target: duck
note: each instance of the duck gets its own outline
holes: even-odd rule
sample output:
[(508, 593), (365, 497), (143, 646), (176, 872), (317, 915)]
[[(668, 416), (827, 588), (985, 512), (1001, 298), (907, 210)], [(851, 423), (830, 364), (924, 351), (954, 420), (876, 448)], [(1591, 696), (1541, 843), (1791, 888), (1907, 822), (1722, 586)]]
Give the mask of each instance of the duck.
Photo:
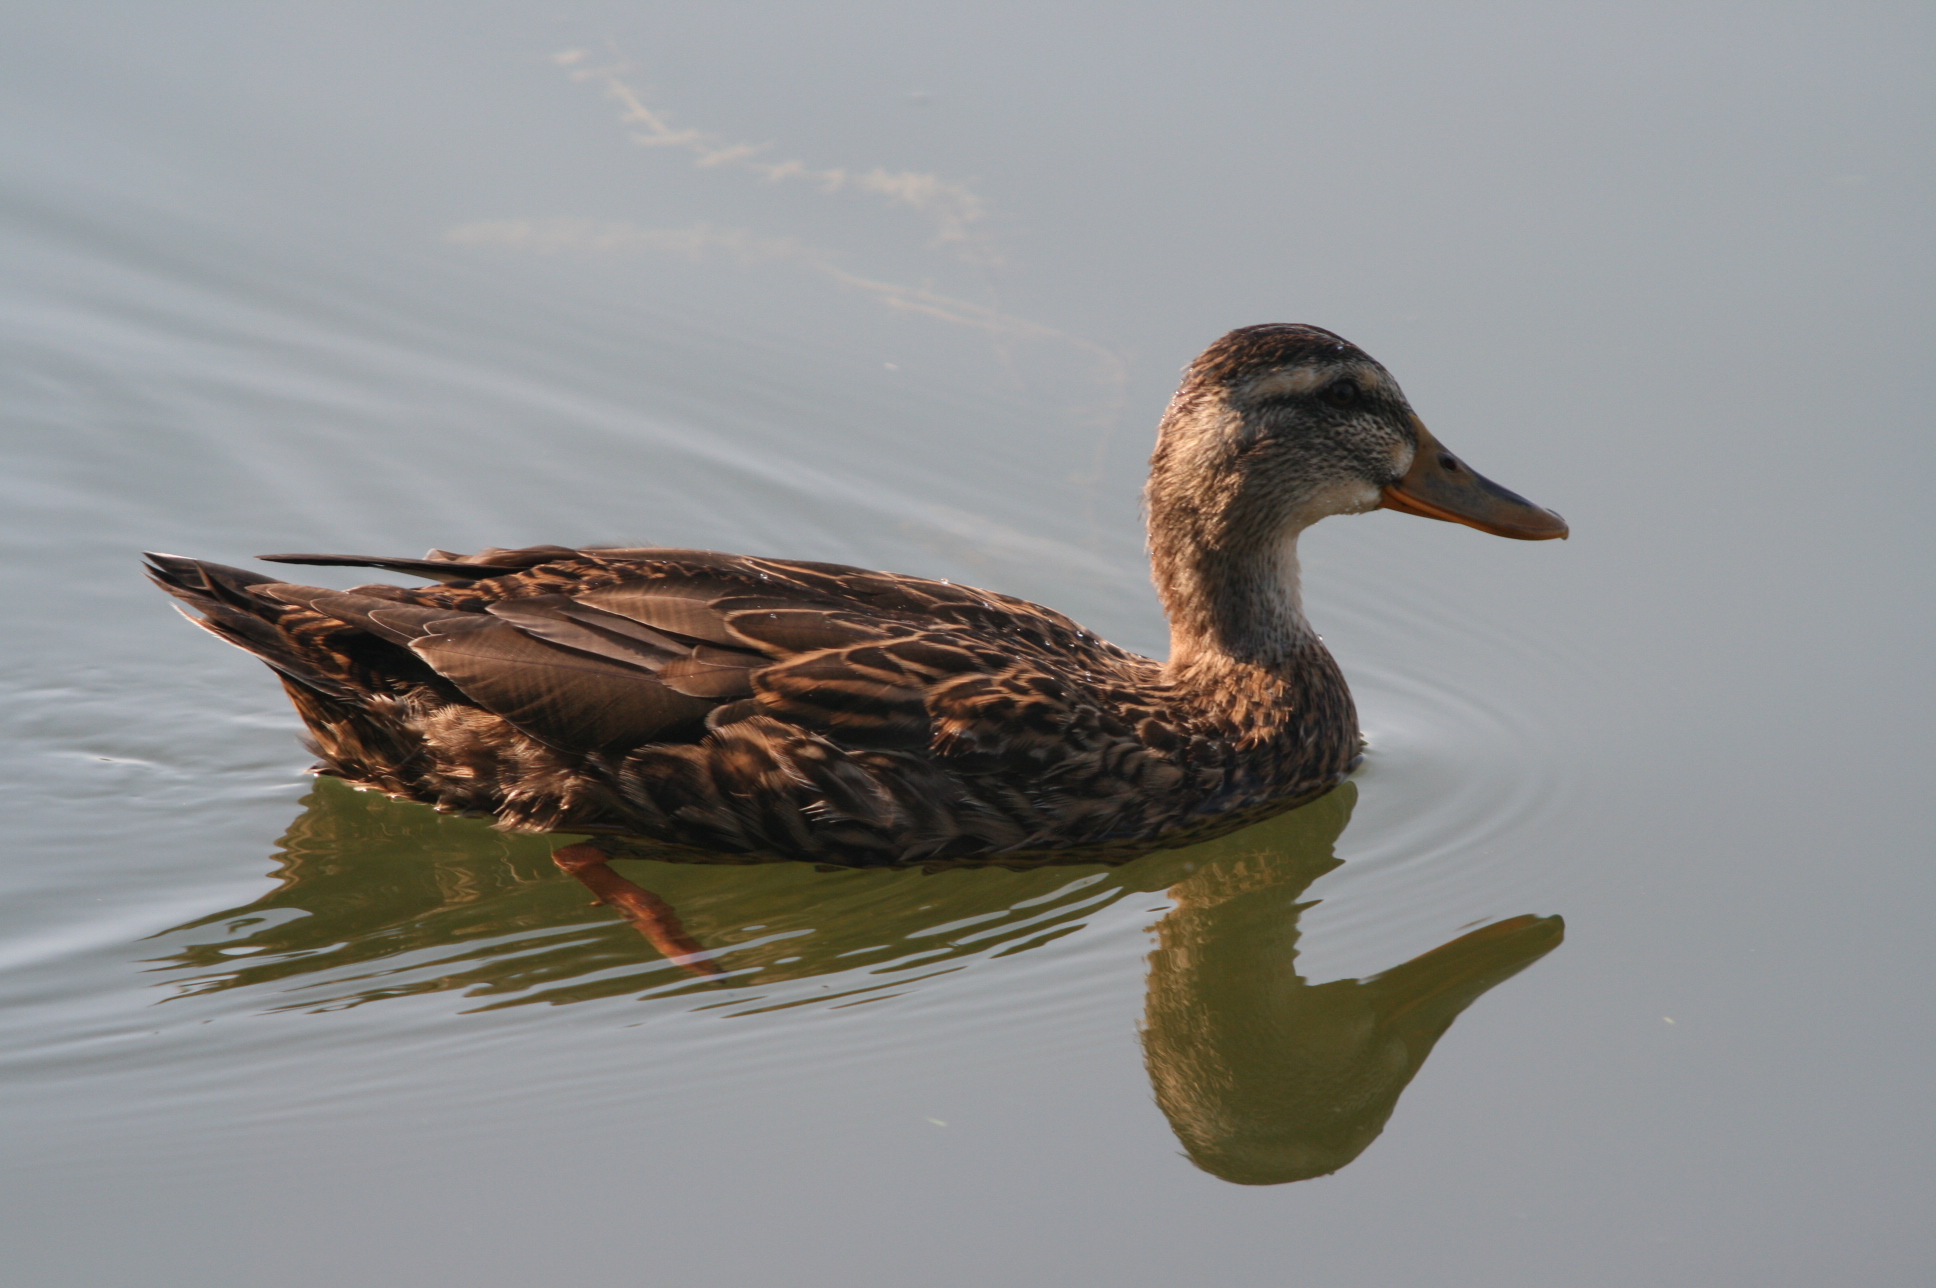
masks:
[(194, 623), (271, 666), (306, 726), (317, 773), (517, 831), (581, 835), (557, 852), (558, 865), (647, 923), (661, 915), (604, 865), (634, 843), (731, 861), (805, 860), (844, 867), (1018, 863), (1079, 853), (1129, 853), (1193, 842), (1313, 800), (1340, 785), (1361, 758), (1357, 715), (1342, 672), (1302, 612), (1297, 537), (1322, 518), (1388, 509), (1527, 541), (1567, 537), (1564, 520), (1475, 472), (1433, 438), (1387, 370), (1357, 346), (1316, 325), (1264, 324), (1229, 331), (1189, 364), (1160, 422), (1145, 495), (1151, 574), (1171, 631), (1164, 661), (1114, 646), (1052, 608), (948, 581), (819, 562), (673, 548), (541, 546), (400, 558), (318, 554), (260, 555), (265, 563), (378, 569), (429, 583), (326, 589), (181, 555), (148, 554), (147, 574)]

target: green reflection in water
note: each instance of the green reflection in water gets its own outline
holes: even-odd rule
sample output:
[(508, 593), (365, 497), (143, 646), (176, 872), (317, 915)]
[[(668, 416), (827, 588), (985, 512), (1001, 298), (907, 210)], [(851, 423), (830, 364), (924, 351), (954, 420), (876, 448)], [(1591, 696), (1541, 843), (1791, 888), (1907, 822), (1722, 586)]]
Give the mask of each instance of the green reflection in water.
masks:
[(1280, 832), (1260, 846), (1257, 828), (1169, 889), (1176, 906), (1157, 926), (1158, 948), (1151, 954), (1143, 1038), (1146, 1062), (1157, 1100), (1194, 1163), (1218, 1177), (1241, 1184), (1276, 1184), (1329, 1174), (1351, 1162), (1381, 1133), (1400, 1096), (1455, 1018), (1478, 997), (1558, 946), (1564, 933), (1561, 918), (1522, 916), (1484, 926), (1371, 978), (1310, 985), (1295, 970), (1301, 895), (1315, 879), (1339, 865), (1333, 846), (1348, 820), (1352, 799), (1341, 790), (1298, 812), (1299, 828)]
[(228, 932), (219, 942), (188, 944), (162, 959), (165, 970), (190, 969), (183, 991), (206, 992), (245, 987), (268, 993), (274, 1009), (332, 1009), (405, 994), (459, 989), (486, 1008), (532, 1002), (565, 1003), (610, 996), (690, 996), (734, 1014), (786, 1005), (879, 1000), (924, 977), (1040, 946), (1081, 928), (1096, 911), (1133, 892), (1160, 891), (1192, 870), (1187, 851), (1172, 851), (1113, 868), (1094, 862), (1003, 870), (826, 870), (795, 862), (747, 865), (620, 859), (613, 866), (673, 906), (684, 929), (727, 974), (700, 980), (661, 957), (613, 910), (589, 905), (585, 887), (560, 874), (549, 858), (558, 839), (500, 834), (481, 821), (454, 818), (322, 779), (281, 841), (279, 888), (253, 903), (198, 919), (169, 936), (216, 926)]
[(1479, 996), (1559, 944), (1561, 919), (1521, 917), (1488, 925), (1372, 978), (1310, 985), (1295, 972), (1301, 893), (1340, 862), (1333, 852), (1357, 796), (1351, 783), (1313, 804), (1208, 842), (1107, 867), (1093, 861), (1020, 870), (823, 870), (799, 863), (721, 865), (621, 860), (623, 871), (665, 901), (725, 975), (703, 979), (658, 956), (625, 920), (586, 901), (585, 889), (549, 861), (556, 838), (514, 836), (323, 779), (281, 841), (279, 887), (259, 900), (168, 931), (169, 938), (220, 927), (219, 942), (189, 943), (157, 961), (185, 994), (254, 988), (272, 1009), (332, 1010), (390, 997), (456, 990), (487, 1008), (622, 996), (661, 998), (731, 1016), (799, 1006), (846, 1007), (892, 998), (922, 980), (1041, 946), (1082, 928), (1095, 914), (1127, 895), (1168, 890), (1176, 906), (1156, 925), (1142, 1038), (1155, 1097), (1193, 1162), (1227, 1181), (1266, 1185), (1326, 1174), (1350, 1162), (1378, 1136), (1402, 1092), (1456, 1016)]

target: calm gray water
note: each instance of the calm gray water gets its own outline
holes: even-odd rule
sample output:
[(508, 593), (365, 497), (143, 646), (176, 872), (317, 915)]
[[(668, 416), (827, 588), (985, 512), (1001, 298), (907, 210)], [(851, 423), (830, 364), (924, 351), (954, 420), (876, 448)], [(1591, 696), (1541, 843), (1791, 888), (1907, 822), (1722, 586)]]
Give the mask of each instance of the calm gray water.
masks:
[[(824, 5), (20, 3), (0, 18), (0, 388), (7, 860), (0, 868), (0, 1278), (17, 1285), (742, 1284), (1911, 1285), (1933, 1278), (1930, 705), (1931, 15), (1913, 5)], [(1052, 604), (1126, 646), (1160, 653), (1166, 634), (1143, 568), (1136, 496), (1154, 425), (1181, 365), (1226, 328), (1266, 320), (1324, 324), (1380, 357), (1445, 444), (1572, 521), (1572, 541), (1526, 545), (1387, 512), (1325, 523), (1305, 540), (1308, 606), (1358, 693), (1373, 751), (1351, 788), (1248, 833), (1114, 867), (917, 874), (630, 863), (730, 972), (722, 984), (690, 978), (550, 867), (547, 845), (305, 778), (294, 718), (263, 667), (184, 625), (135, 571), (144, 547), (242, 563), (257, 552), (647, 541), (827, 560), (961, 579)]]

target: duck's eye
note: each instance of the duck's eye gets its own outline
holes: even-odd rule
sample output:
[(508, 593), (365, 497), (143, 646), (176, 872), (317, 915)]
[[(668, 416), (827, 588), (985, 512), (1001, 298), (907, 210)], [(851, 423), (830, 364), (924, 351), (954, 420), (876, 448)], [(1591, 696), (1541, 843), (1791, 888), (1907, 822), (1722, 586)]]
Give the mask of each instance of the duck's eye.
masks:
[(1356, 381), (1351, 379), (1343, 379), (1332, 383), (1320, 391), (1320, 398), (1332, 407), (1345, 408), (1355, 407), (1362, 404), (1364, 398), (1362, 389)]

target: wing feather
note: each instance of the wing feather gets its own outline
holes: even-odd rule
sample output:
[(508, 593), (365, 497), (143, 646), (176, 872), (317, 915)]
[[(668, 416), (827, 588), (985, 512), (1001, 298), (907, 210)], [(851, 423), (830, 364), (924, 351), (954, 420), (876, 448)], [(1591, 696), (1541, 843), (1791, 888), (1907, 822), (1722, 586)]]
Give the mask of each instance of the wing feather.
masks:
[(665, 635), (650, 631), (616, 615), (597, 612), (573, 612), (573, 601), (561, 595), (497, 601), (486, 606), (488, 613), (527, 634), (558, 645), (656, 671), (667, 663), (687, 656), (691, 651)]
[(565, 749), (624, 750), (698, 725), (715, 703), (668, 688), (653, 676), (653, 666), (672, 659), (670, 651), (646, 652), (650, 646), (546, 615), (541, 599), (522, 601), (533, 608), (499, 615), (503, 600), (488, 612), (464, 612), (359, 593), (271, 583), (263, 593), (363, 629), (409, 649), (473, 701), (544, 742)]
[(745, 647), (745, 641), (731, 632), (723, 616), (713, 607), (723, 593), (739, 587), (714, 587), (686, 581), (631, 582), (588, 591), (575, 596), (576, 601), (666, 632), (727, 647)]
[(409, 647), (476, 702), (547, 743), (567, 749), (589, 746), (617, 752), (664, 738), (685, 726), (698, 726), (715, 703), (671, 690), (642, 667), (562, 647), (524, 632), (509, 622), (484, 614), (456, 614), (436, 624), (437, 630), (409, 642)]

